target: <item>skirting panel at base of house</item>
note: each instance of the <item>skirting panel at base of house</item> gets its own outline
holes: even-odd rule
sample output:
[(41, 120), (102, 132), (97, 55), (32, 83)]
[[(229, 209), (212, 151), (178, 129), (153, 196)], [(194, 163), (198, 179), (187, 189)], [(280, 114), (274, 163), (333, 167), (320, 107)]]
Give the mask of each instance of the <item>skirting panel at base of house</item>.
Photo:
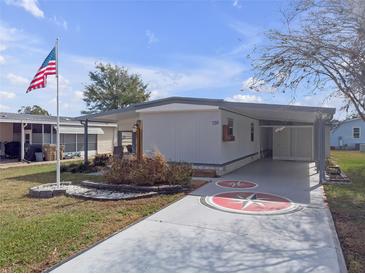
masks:
[(215, 170), (217, 176), (221, 176), (231, 172), (244, 166), (259, 159), (260, 158), (258, 153), (254, 153), (256, 154), (249, 155), (248, 157), (244, 157), (234, 161), (231, 161), (227, 163), (220, 165), (206, 164), (208, 165), (200, 164), (193, 164), (193, 169), (198, 170)]

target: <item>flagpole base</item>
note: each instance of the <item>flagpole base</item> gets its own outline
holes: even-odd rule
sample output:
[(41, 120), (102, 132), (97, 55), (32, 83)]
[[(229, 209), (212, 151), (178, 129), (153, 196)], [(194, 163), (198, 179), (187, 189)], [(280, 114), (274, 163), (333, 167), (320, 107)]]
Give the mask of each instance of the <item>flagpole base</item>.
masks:
[(57, 186), (57, 183), (41, 184), (43, 185), (36, 186), (29, 189), (29, 196), (33, 198), (52, 198), (57, 196), (64, 195), (66, 192), (66, 187), (72, 184), (72, 182), (70, 181), (63, 181), (65, 182), (60, 182), (60, 187)]

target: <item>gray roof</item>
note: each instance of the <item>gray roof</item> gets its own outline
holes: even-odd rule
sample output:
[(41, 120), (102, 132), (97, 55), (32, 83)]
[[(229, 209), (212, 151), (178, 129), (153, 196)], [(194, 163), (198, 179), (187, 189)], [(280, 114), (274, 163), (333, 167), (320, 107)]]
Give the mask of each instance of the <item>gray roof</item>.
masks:
[[(127, 107), (94, 114), (85, 115), (77, 117), (60, 117), (60, 123), (80, 123), (80, 120), (88, 119), (97, 122), (105, 122), (101, 117), (120, 113), (133, 112), (143, 109), (158, 106), (174, 103), (192, 104), (201, 105), (217, 106), (221, 109), (240, 112), (243, 109), (254, 114), (256, 110), (271, 112), (269, 111), (287, 111), (305, 113), (322, 113), (327, 114), (330, 120), (335, 112), (335, 108), (288, 105), (253, 103), (229, 102), (222, 99), (193, 98), (187, 97), (170, 97), (168, 98), (160, 99), (131, 105)], [(0, 120), (6, 120), (30, 122), (56, 123), (58, 117), (52, 116), (38, 115), (0, 112)]]
[[(34, 122), (45, 122), (56, 123), (58, 117), (54, 116), (41, 115), (27, 114), (16, 113), (4, 112), (0, 112), (0, 119), (3, 120), (11, 120), (22, 121), (27, 122), (25, 121)], [(68, 117), (60, 116), (60, 122), (77, 122), (80, 120), (70, 117)]]
[[(56, 124), (57, 122), (57, 116), (38, 115), (30, 114), (13, 113), (7, 112), (0, 112), (0, 121), (7, 122), (5, 121), (20, 123), (20, 122), (27, 123), (35, 123), (52, 124)], [(80, 121), (83, 120), (76, 117), (72, 117), (60, 116), (60, 124), (81, 125)], [(98, 123), (99, 122), (104, 123), (104, 124), (109, 122), (93, 120), (89, 122), (94, 122)]]
[(221, 99), (193, 98), (187, 97), (167, 97), (169, 98), (160, 99), (131, 105), (125, 108), (117, 109), (95, 114), (86, 115), (78, 117), (80, 119), (93, 119), (104, 116), (114, 114), (122, 113), (127, 112), (131, 112), (142, 109), (151, 107), (174, 103), (183, 103), (188, 104), (207, 105), (216, 106), (222, 109), (231, 110), (238, 110), (243, 108), (255, 110), (256, 109), (275, 111), (280, 111), (280, 110), (304, 112), (321, 113), (326, 114), (332, 118), (332, 117), (336, 110), (335, 108), (317, 107), (305, 106), (272, 104), (254, 103), (232, 102)]

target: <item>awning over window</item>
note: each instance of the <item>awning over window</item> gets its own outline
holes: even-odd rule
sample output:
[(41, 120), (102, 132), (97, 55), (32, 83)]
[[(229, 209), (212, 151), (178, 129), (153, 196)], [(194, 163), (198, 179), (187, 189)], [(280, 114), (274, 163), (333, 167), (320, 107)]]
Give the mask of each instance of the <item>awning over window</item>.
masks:
[[(84, 134), (84, 127), (78, 127), (64, 126), (60, 126), (60, 133), (67, 134)], [(104, 134), (104, 132), (102, 128), (94, 127), (89, 127), (88, 130), (88, 134)]]

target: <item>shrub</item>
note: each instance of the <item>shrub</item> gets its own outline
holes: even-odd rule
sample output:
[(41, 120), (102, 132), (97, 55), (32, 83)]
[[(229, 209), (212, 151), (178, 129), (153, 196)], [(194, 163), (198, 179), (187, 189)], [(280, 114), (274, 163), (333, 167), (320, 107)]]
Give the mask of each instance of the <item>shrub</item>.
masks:
[(111, 155), (109, 154), (98, 154), (98, 156), (97, 154), (93, 160), (93, 165), (95, 166), (99, 166), (103, 167), (109, 164), (111, 159)]
[(116, 158), (112, 160), (111, 167), (105, 174), (105, 177), (108, 183), (119, 184), (149, 185), (164, 184), (186, 184), (191, 181), (192, 171), (192, 167), (188, 164), (168, 164), (164, 156), (160, 153), (156, 153), (151, 157), (144, 156), (141, 161), (137, 161), (136, 157), (118, 159)]
[(174, 164), (170, 164), (168, 167), (167, 177), (167, 181), (169, 184), (178, 185), (190, 185), (191, 181), (192, 174), (193, 172), (192, 165), (187, 163), (176, 163)]
[(60, 169), (62, 173), (63, 172), (81, 173), (83, 173), (98, 172), (96, 167), (89, 164), (90, 165), (86, 166), (81, 162), (82, 163), (72, 163), (68, 165), (62, 165)]

